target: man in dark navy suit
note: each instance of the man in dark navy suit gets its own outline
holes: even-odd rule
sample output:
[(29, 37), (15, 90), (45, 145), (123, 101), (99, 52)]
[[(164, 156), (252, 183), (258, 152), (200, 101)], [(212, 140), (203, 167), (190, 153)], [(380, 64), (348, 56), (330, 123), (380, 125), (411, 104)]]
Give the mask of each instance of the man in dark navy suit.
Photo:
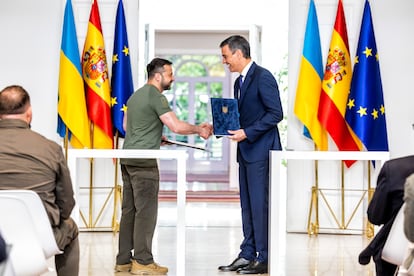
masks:
[(238, 142), (237, 159), (239, 166), (239, 184), (242, 215), (243, 239), (238, 257), (229, 265), (221, 266), (217, 269), (223, 271), (235, 271), (239, 274), (256, 274), (267, 273), (268, 269), (268, 215), (269, 175), (269, 150), (282, 150), (277, 125), (283, 118), (283, 114), (277, 82), (272, 74), (267, 70), (257, 65), (250, 57), (250, 46), (247, 40), (241, 36), (235, 35), (227, 38), (220, 45), (223, 63), (227, 65), (230, 71), (241, 73), (234, 85), (234, 96), (238, 99), (240, 118), (240, 130), (228, 131), (230, 134), (229, 139)]
[(365, 265), (369, 263), (372, 256), (375, 263), (377, 276), (393, 276), (397, 268), (397, 266), (386, 261), (381, 258), (382, 254), (382, 250), (386, 241), (392, 225), (397, 214), (403, 203), (404, 190), (404, 186), (407, 177), (414, 173), (414, 155), (392, 159), (385, 162), (378, 175), (377, 184), (373, 197), (369, 204), (367, 212), (369, 221), (374, 224), (383, 226), (375, 236), (368, 246), (359, 254), (359, 263)]

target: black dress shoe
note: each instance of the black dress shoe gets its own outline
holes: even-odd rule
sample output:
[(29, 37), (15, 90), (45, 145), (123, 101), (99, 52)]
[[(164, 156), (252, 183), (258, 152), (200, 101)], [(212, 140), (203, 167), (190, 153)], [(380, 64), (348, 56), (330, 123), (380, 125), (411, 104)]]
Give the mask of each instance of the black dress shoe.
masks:
[(252, 262), (247, 266), (238, 270), (237, 269), (237, 274), (263, 274), (268, 273), (268, 267), (267, 263), (259, 262), (260, 261), (256, 261)]
[(248, 260), (241, 257), (237, 257), (230, 265), (224, 266), (220, 266), (217, 268), (221, 271), (237, 271), (237, 270), (248, 266), (248, 265), (252, 262)]
[(373, 249), (369, 246), (361, 252), (358, 257), (358, 260), (361, 265), (367, 265), (370, 261), (371, 260), (371, 256), (375, 255), (375, 253)]

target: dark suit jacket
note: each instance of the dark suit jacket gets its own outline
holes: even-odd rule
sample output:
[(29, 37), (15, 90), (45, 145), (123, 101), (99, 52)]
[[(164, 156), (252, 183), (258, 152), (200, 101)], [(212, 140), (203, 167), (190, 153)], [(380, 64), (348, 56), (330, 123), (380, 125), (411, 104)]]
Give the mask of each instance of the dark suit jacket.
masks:
[(371, 252), (377, 269), (377, 275), (392, 275), (394, 274), (382, 273), (379, 271), (385, 266), (390, 266), (390, 264), (381, 259), (382, 250), (389, 233), (394, 220), (403, 203), (404, 185), (407, 177), (413, 173), (414, 173), (414, 156), (408, 156), (394, 159), (385, 162), (378, 175), (377, 184), (373, 197), (369, 204), (367, 212), (369, 221), (376, 225), (383, 225), (383, 226), (368, 246), (366, 252)]
[[(281, 145), (277, 125), (283, 118), (283, 112), (278, 89), (277, 83), (273, 75), (266, 69), (253, 62), (244, 80), (241, 91), (241, 95), (239, 101), (240, 125), (244, 130), (247, 137), (244, 141), (238, 143), (238, 161), (240, 153), (246, 162), (253, 162), (269, 159), (269, 150), (277, 150), (281, 149)], [(236, 99), (239, 88), (239, 80), (234, 83), (234, 90)]]
[(6, 243), (1, 234), (0, 235), (0, 263), (4, 261), (7, 257), (6, 247)]

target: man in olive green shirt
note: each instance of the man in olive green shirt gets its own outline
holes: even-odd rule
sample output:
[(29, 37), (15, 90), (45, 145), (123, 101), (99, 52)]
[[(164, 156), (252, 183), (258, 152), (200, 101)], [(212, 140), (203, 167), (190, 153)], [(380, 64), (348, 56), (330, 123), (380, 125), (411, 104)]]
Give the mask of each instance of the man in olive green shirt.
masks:
[[(157, 219), (159, 183), (159, 172), (156, 159), (120, 159), (123, 182), (122, 214), (120, 223), (119, 240), (119, 252), (116, 259), (115, 271), (128, 271), (133, 274), (148, 275), (160, 275), (167, 274), (169, 268), (161, 266), (154, 262), (152, 251), (152, 241)], [(159, 149), (161, 144), (163, 126), (166, 125), (172, 132), (184, 135), (196, 134), (205, 139), (209, 138), (212, 133), (212, 124), (204, 123), (198, 126), (179, 120), (169, 106), (166, 98), (161, 92), (170, 89), (174, 79), (171, 62), (165, 59), (155, 58), (147, 66), (148, 81), (145, 85), (136, 91), (127, 102), (127, 112), (124, 119), (124, 126), (126, 133), (123, 149)]]
[[(127, 120), (126, 136), (123, 146), (124, 149), (159, 149), (160, 146), (163, 128), (163, 123), (158, 117), (172, 111), (165, 96), (152, 84), (146, 84), (136, 92), (128, 101)], [(156, 164), (156, 160), (138, 159), (122, 159), (120, 164), (128, 165), (150, 167), (154, 167)]]

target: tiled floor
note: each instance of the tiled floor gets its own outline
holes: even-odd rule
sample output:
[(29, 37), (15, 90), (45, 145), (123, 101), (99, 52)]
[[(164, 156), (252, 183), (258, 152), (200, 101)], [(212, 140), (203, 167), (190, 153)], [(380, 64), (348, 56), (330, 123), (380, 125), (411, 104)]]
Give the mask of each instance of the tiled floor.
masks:
[[(186, 264), (185, 275), (196, 276), (217, 276), (238, 275), (232, 272), (219, 272), (216, 267), (231, 262), (236, 257), (241, 239), (241, 227), (239, 203), (195, 202), (188, 202), (186, 209), (187, 224), (186, 231)], [(357, 257), (362, 248), (364, 248), (368, 241), (365, 236), (357, 235), (337, 235), (319, 234), (319, 236), (310, 236), (306, 234), (287, 233), (287, 248), (284, 273), (279, 275), (328, 275), (362, 275), (366, 276), (375, 275), (373, 263), (363, 267), (357, 263)], [(81, 232), (80, 237), (81, 250), (80, 269), (81, 276), (131, 275), (128, 273), (114, 273), (113, 268), (117, 251), (118, 235), (110, 232)], [(159, 221), (154, 240), (154, 253), (156, 262), (169, 268), (169, 276), (181, 276), (176, 274), (176, 234), (175, 221), (176, 215), (174, 202), (160, 202)], [(44, 275), (51, 276), (56, 275), (51, 272)], [(53, 267), (53, 261), (49, 262)]]

